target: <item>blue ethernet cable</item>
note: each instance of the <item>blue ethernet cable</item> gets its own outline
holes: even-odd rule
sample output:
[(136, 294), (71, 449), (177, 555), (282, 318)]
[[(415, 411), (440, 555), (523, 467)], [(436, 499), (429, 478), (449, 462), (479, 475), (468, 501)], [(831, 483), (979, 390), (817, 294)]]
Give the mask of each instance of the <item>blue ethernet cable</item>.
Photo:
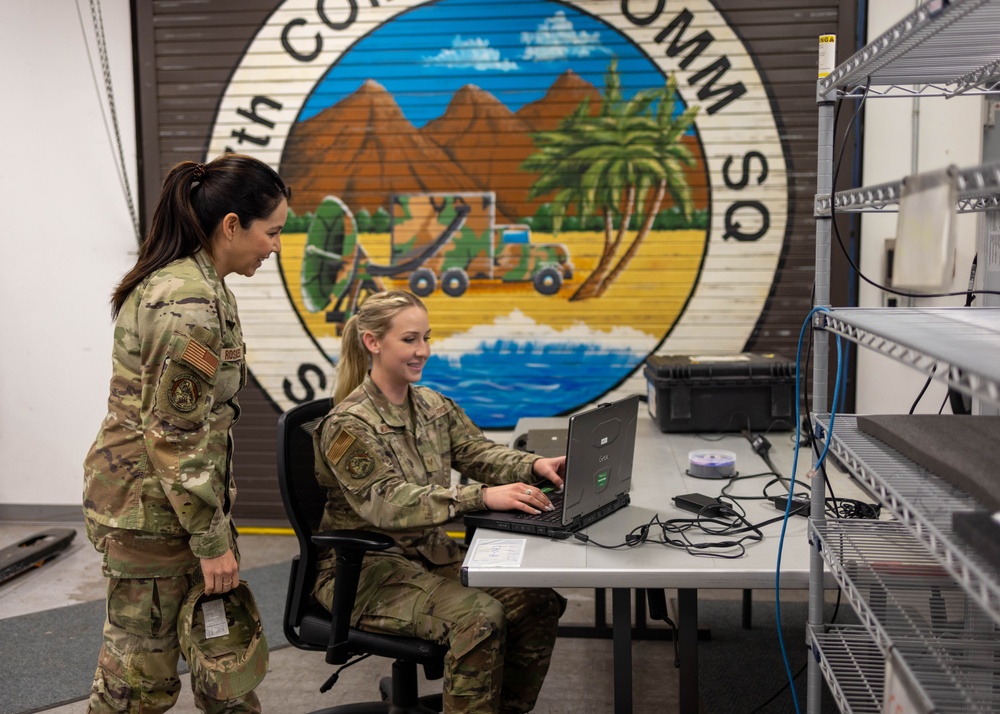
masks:
[[(776, 620), (779, 643), (796, 714), (801, 713), (786, 646), (783, 638), (781, 625), (780, 588), (780, 570), (784, 539), (791, 509), (792, 498), (788, 498), (782, 523), (777, 556), (775, 583), (775, 600)], [(789, 486), (789, 494), (794, 493), (801, 437), (801, 371), (802, 347), (806, 330), (815, 314), (819, 312), (828, 312), (826, 307), (814, 307), (807, 316), (800, 331), (796, 357), (795, 402), (796, 419), (795, 434), (795, 444), (792, 471)], [(843, 363), (841, 340), (839, 334), (836, 339), (837, 351), (837, 367), (834, 392), (825, 444), (813, 471), (817, 471), (822, 465), (831, 444), (836, 406), (839, 402), (839, 395), (842, 378)]]

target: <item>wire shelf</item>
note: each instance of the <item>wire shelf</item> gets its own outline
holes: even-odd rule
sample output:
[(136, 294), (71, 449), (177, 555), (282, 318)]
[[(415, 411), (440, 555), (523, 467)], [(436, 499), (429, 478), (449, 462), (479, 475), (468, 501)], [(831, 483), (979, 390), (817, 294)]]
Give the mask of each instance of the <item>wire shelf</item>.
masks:
[(885, 656), (864, 627), (851, 625), (839, 625), (827, 627), (813, 625), (808, 630), (814, 653), (817, 653), (821, 670), (840, 711), (861, 714), (882, 714), (883, 710), (881, 703), (884, 683)]
[[(970, 548), (953, 532), (952, 517), (954, 513), (981, 510), (980, 504), (970, 495), (918, 465), (882, 442), (859, 430), (855, 415), (836, 415), (831, 451), (857, 479), (861, 481), (872, 493), (921, 544), (926, 553), (934, 558), (981, 609), (1000, 626), (1000, 572)], [(829, 423), (829, 415), (814, 415), (815, 420), (826, 430)]]
[[(903, 179), (870, 186), (838, 191), (831, 200), (830, 195), (819, 195), (815, 196), (814, 216), (829, 216), (832, 210), (837, 213), (892, 212), (897, 211), (903, 187)], [(1000, 163), (959, 169), (956, 178), (957, 193), (956, 210), (961, 213), (979, 212), (1000, 208)]]
[(1000, 308), (836, 308), (819, 314), (822, 327), (868, 348), (879, 352), (939, 380), (972, 397), (1000, 406), (1000, 361), (995, 356), (1000, 353)]
[(979, 70), (952, 84), (940, 84), (934, 83), (926, 84), (898, 85), (890, 84), (875, 86), (856, 86), (837, 90), (837, 96), (846, 99), (860, 99), (866, 97), (891, 98), (929, 98), (936, 97), (951, 98), (960, 94), (966, 96), (985, 96), (1000, 93), (1000, 78), (993, 76), (998, 72), (997, 63), (991, 62)]
[(893, 650), (908, 681), (942, 712), (995, 712), (1000, 706), (1000, 677), (996, 671), (1000, 660), (1000, 635), (990, 618), (972, 603), (961, 588), (941, 565), (932, 560), (904, 524), (890, 521), (832, 520), (811, 523), (811, 533), (818, 548), (884, 658)]
[(935, 85), (935, 91), (949, 96), (976, 91), (996, 79), (997, 69), (994, 61), (1000, 56), (1000, 36), (995, 29), (1000, 21), (1000, 3), (993, 0), (932, 0), (923, 4), (873, 41), (868, 44), (817, 83), (818, 99), (832, 99), (838, 96), (853, 96), (859, 91), (872, 94), (871, 87), (899, 88), (908, 85)]

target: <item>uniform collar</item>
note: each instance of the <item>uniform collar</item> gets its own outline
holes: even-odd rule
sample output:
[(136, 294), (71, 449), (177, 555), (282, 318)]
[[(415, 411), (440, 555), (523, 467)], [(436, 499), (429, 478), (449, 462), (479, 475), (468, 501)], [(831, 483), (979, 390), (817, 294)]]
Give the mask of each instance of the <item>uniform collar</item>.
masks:
[(219, 301), (222, 317), (231, 329), (238, 321), (236, 310), (236, 302), (234, 296), (221, 278), (219, 278), (211, 258), (205, 249), (200, 249), (191, 256), (199, 267), (206, 279), (213, 287)]
[(219, 278), (212, 261), (206, 250), (200, 249), (191, 256), (199, 266), (201, 270), (207, 279), (214, 284), (221, 284), (222, 280)]
[(385, 423), (393, 427), (402, 428), (406, 426), (402, 411), (409, 408), (410, 399), (413, 390), (409, 390), (407, 401), (402, 405), (397, 406), (392, 403), (372, 379), (369, 372), (365, 377), (363, 384), (365, 391)]
[(398, 428), (405, 428), (407, 424), (406, 411), (412, 407), (415, 415), (421, 415), (425, 420), (431, 411), (431, 407), (419, 390), (414, 389), (413, 385), (409, 385), (407, 401), (402, 405), (393, 405), (371, 378), (370, 372), (366, 375), (362, 386), (383, 420), (387, 425)]

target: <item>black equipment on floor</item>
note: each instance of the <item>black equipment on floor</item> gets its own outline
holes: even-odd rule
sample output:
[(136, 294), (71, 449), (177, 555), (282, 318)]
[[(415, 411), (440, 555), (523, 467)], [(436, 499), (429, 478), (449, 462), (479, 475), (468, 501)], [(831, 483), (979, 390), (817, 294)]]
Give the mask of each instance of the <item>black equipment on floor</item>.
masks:
[(53, 528), (35, 534), (7, 547), (0, 549), (0, 584), (15, 577), (32, 568), (40, 566), (49, 561), (69, 546), (77, 532), (71, 528)]

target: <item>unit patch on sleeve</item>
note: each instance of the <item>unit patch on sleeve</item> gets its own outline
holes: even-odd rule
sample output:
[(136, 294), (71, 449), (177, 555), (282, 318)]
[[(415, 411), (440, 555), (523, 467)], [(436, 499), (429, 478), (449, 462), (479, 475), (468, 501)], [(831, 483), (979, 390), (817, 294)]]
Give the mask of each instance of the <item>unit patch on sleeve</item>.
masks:
[(168, 391), (168, 398), (172, 406), (179, 411), (185, 413), (193, 411), (196, 407), (201, 394), (201, 390), (199, 382), (197, 378), (190, 374), (181, 374), (173, 379), (173, 381)]
[(370, 474), (374, 467), (374, 460), (372, 456), (364, 451), (355, 451), (347, 460), (347, 467), (348, 471), (354, 479), (360, 479), (364, 478)]

